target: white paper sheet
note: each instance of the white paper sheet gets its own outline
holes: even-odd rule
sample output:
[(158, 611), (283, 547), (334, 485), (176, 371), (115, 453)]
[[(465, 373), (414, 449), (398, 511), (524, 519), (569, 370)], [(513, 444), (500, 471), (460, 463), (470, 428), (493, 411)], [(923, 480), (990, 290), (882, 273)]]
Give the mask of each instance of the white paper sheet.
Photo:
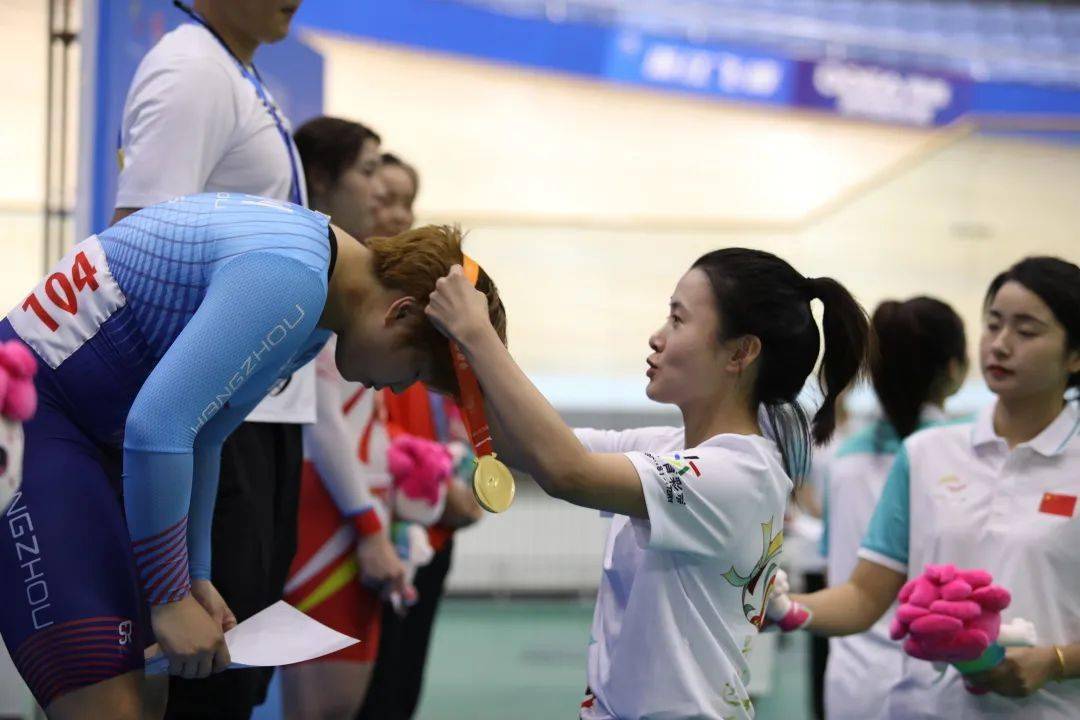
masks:
[[(325, 626), (283, 601), (278, 601), (224, 633), (231, 660), (230, 668), (244, 667), (288, 665), (320, 657), (355, 644), (359, 641)], [(151, 674), (168, 672), (168, 660), (162, 653), (146, 661), (146, 673)]]

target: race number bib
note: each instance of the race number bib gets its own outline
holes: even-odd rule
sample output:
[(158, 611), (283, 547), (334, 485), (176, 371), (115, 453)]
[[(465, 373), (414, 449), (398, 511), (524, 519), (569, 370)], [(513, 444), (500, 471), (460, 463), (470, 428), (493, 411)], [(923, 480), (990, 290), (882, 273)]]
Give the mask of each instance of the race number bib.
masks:
[(77, 245), (60, 260), (49, 275), (39, 283), (23, 302), (9, 313), (8, 318), (17, 334), (54, 370), (99, 331), (102, 324), (118, 309), (126, 305), (126, 299), (110, 272), (104, 252), (96, 236), (92, 236)]

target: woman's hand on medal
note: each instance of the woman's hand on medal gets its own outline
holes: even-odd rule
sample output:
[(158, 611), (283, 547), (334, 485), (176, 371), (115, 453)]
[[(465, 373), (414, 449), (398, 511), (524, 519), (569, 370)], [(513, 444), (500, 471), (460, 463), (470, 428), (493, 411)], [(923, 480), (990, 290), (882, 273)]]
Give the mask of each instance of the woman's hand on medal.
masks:
[(483, 293), (474, 288), (465, 275), (460, 265), (453, 265), (448, 274), (436, 282), (435, 289), (431, 294), (425, 312), (427, 316), (442, 332), (465, 348), (486, 331), (494, 331), (489, 318), (487, 298)]

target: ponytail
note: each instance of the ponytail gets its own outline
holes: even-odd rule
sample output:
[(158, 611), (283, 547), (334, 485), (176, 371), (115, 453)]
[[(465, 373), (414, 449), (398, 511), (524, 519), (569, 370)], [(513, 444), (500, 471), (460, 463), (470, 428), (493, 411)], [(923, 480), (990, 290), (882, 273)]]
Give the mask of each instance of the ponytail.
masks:
[(872, 349), (870, 361), (871, 380), (885, 417), (899, 438), (905, 438), (917, 429), (923, 407), (931, 400), (934, 393), (939, 391), (953, 361), (966, 365), (966, 339), (962, 319), (949, 305), (934, 298), (921, 296), (902, 302), (890, 300), (880, 303), (872, 317)]
[(818, 373), (818, 381), (825, 400), (812, 419), (812, 433), (815, 444), (820, 445), (827, 443), (834, 433), (836, 424), (836, 404), (840, 393), (861, 374), (867, 358), (870, 333), (866, 313), (847, 289), (830, 277), (808, 278), (809, 296), (819, 299), (824, 307), (823, 319), (824, 353)]

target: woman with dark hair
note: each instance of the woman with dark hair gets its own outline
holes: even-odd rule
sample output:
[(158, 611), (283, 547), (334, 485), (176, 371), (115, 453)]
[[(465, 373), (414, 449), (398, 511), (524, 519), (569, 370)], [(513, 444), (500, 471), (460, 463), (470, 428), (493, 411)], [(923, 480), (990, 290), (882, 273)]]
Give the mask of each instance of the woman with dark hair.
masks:
[(415, 221), (413, 206), (420, 187), (419, 175), (416, 169), (393, 153), (383, 153), (378, 174), (385, 190), (383, 200), (375, 213), (376, 226), (373, 233), (377, 236), (393, 236), (410, 229)]
[(294, 139), (303, 164), (311, 207), (333, 218), (334, 223), (346, 229), (356, 238), (363, 241), (373, 234), (377, 215), (386, 199), (386, 187), (379, 175), (381, 162), (380, 151), (381, 137), (362, 123), (335, 117), (322, 116), (307, 122), (296, 131)]
[(1080, 266), (1056, 258), (1032, 257), (1019, 262), (992, 280), (985, 298), (979, 362), (985, 381), (998, 400), (970, 423), (939, 426), (915, 432), (902, 442), (859, 552), (859, 560), (847, 582), (811, 595), (773, 598), (768, 617), (786, 619), (780, 627), (804, 627), (818, 634), (843, 635), (865, 631), (887, 611), (905, 580), (919, 576), (927, 564), (951, 563), (959, 567), (986, 569), (1013, 597), (1003, 619), (1024, 618), (1035, 622), (1039, 646), (1009, 648), (1001, 665), (966, 680), (991, 692), (980, 695), (965, 692), (959, 672), (949, 667), (943, 678), (932, 664), (904, 655), (901, 660), (902, 677), (892, 686), (881, 715), (892, 718), (994, 718), (1056, 720), (1075, 718), (1080, 702), (1080, 683), (1062, 681), (1080, 677), (1080, 579), (1075, 554), (1080, 538), (1076, 504), (1080, 493), (1080, 414), (1074, 394), (1080, 385)]
[[(937, 299), (922, 296), (903, 301), (886, 300), (873, 312), (870, 375), (884, 417), (849, 438), (838, 447), (825, 475), (824, 545), (829, 577), (838, 582), (849, 577), (857, 561), (857, 552), (901, 442), (917, 429), (944, 421), (944, 401), (961, 387), (967, 371), (966, 339), (962, 320), (952, 308)], [(887, 615), (864, 634), (831, 639), (825, 678), (825, 713), (829, 720), (869, 720), (882, 716), (886, 696), (901, 674), (901, 650), (889, 637)]]
[(942, 409), (945, 398), (959, 390), (968, 369), (965, 332), (961, 318), (949, 305), (934, 298), (919, 296), (903, 302), (885, 301), (879, 305), (872, 317), (873, 342), (870, 368), (872, 384), (887, 422), (875, 425), (874, 438), (879, 449), (890, 442), (890, 430), (901, 439), (913, 433), (921, 423), (928, 406)]
[[(834, 429), (836, 397), (861, 371), (869, 331), (865, 314), (846, 289), (830, 278), (806, 278), (777, 256), (754, 250), (724, 249), (701, 256), (675, 287), (666, 323), (649, 339), (647, 396), (680, 407), (683, 427), (604, 431), (569, 429), (504, 349), (485, 314), (485, 302), (457, 267), (438, 283), (427, 308), (428, 316), (458, 343), (472, 365), (483, 389), (496, 447), (502, 458), (529, 474), (553, 497), (613, 514), (589, 647), (587, 696), (581, 707), (582, 719), (659, 717), (752, 718), (753, 710), (746, 686), (748, 646), (760, 627), (782, 544), (782, 522), (792, 480), (805, 467), (811, 444), (826, 442)], [(824, 355), (820, 375), (826, 401), (810, 423), (794, 400), (816, 364), (822, 340), (809, 306), (815, 297), (824, 304)]]

